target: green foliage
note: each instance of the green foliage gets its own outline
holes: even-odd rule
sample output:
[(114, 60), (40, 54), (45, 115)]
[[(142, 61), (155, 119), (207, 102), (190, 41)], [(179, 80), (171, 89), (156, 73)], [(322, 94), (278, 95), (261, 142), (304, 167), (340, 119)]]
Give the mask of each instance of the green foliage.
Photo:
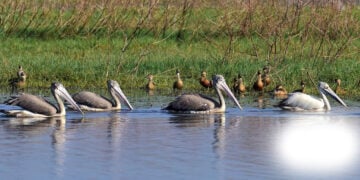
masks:
[(310, 3), (305, 6), (293, 5), (286, 6), (280, 1), (272, 1), (268, 5), (262, 1), (231, 2), (227, 4), (220, 1), (205, 2), (199, 1), (184, 2), (158, 1), (151, 3), (147, 1), (59, 1), (37, 1), (30, 3), (24, 0), (4, 1), (0, 8), (0, 60), (2, 64), (0, 71), (0, 85), (7, 86), (7, 80), (15, 76), (18, 65), (22, 65), (28, 74), (28, 87), (48, 87), (51, 81), (61, 81), (70, 86), (81, 88), (103, 87), (106, 79), (117, 79), (123, 88), (141, 88), (146, 82), (145, 75), (152, 73), (159, 89), (170, 88), (175, 77), (175, 70), (179, 69), (187, 89), (199, 89), (198, 79), (202, 70), (208, 71), (209, 79), (213, 73), (223, 74), (227, 79), (229, 84), (238, 73), (242, 74), (247, 85), (251, 87), (257, 71), (267, 65), (271, 65), (272, 88), (281, 83), (290, 90), (298, 88), (301, 79), (307, 80), (307, 86), (312, 86), (308, 77), (332, 83), (335, 78), (341, 78), (344, 88), (351, 90), (358, 87), (359, 78), (360, 38), (360, 11), (357, 5), (349, 5), (341, 11), (329, 5), (322, 6)]

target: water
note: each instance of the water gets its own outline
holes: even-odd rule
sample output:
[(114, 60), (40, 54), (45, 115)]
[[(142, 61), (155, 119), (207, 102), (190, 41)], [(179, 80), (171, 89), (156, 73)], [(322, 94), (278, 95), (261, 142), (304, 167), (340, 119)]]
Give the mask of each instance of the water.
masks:
[[(198, 115), (182, 114), (170, 114), (159, 110), (162, 106), (171, 100), (173, 96), (134, 96), (129, 98), (136, 109), (132, 111), (93, 113), (86, 113), (84, 118), (77, 112), (68, 112), (67, 117), (42, 120), (34, 119), (21, 119), (0, 117), (0, 174), (3, 179), (75, 179), (221, 179), (356, 179), (360, 177), (359, 143), (360, 135), (360, 108), (354, 106), (347, 108), (335, 106), (331, 112), (325, 113), (297, 113), (285, 112), (271, 106), (272, 100), (267, 101), (268, 105), (258, 107), (257, 101), (240, 99), (244, 111), (237, 110), (231, 102), (225, 114)], [(0, 109), (9, 108), (8, 106), (0, 105)]]

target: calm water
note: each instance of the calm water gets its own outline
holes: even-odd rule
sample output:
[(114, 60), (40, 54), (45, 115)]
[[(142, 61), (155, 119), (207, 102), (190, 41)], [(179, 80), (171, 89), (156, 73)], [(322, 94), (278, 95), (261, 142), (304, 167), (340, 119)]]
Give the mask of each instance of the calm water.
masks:
[[(139, 96), (135, 95), (129, 98), (136, 110), (132, 111), (97, 113), (86, 113), (85, 118), (75, 112), (69, 112), (65, 118), (40, 120), (36, 119), (17, 119), (0, 116), (0, 176), (5, 179), (43, 178), (52, 179), (173, 179), (325, 179), (360, 179), (360, 161), (359, 157), (360, 129), (360, 109), (356, 105), (346, 109), (335, 105), (332, 111), (327, 113), (294, 113), (284, 112), (268, 104), (258, 106), (257, 101), (239, 99), (245, 110), (236, 109), (231, 102), (226, 113), (209, 115), (169, 114), (160, 110), (161, 106), (172, 100), (174, 96)], [(1, 104), (0, 109), (5, 109), (10, 107)]]

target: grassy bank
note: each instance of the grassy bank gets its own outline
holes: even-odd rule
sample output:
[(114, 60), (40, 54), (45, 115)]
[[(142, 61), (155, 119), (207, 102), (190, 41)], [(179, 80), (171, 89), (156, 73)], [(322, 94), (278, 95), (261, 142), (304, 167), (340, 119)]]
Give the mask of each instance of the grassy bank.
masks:
[(104, 87), (106, 79), (117, 79), (123, 88), (140, 88), (146, 83), (145, 76), (150, 73), (154, 74), (158, 88), (171, 88), (177, 67), (181, 72), (187, 89), (199, 89), (198, 80), (201, 71), (206, 70), (209, 75), (216, 73), (224, 74), (229, 84), (238, 73), (242, 74), (248, 86), (253, 84), (257, 70), (268, 64), (272, 67), (271, 75), (275, 83), (282, 83), (290, 90), (298, 88), (300, 79), (306, 79), (309, 87), (308, 73), (315, 79), (332, 83), (335, 78), (342, 78), (343, 86), (351, 92), (356, 92), (360, 71), (360, 9), (356, 6), (348, 5), (342, 11), (331, 5), (306, 4), (302, 5), (291, 4), (287, 6), (278, 0), (267, 4), (256, 1), (231, 4), (222, 4), (216, 1), (211, 3), (183, 1), (177, 4), (165, 1), (147, 2), (108, 1), (104, 2), (90, 1), (63, 1), (55, 3), (50, 1), (39, 1), (34, 4), (20, 0), (5, 2), (0, 9), (0, 57), (3, 65), (0, 71), (0, 85), (7, 86), (7, 80), (15, 76), (18, 65), (22, 65), (29, 76), (28, 87), (48, 87), (51, 82), (57, 80), (69, 86), (86, 87)]

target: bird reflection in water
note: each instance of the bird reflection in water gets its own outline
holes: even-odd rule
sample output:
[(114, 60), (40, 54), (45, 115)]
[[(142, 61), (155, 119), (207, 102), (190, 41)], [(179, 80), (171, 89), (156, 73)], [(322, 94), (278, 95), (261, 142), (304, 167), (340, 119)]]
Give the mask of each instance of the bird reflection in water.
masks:
[[(51, 134), (51, 144), (54, 149), (55, 154), (54, 156), (56, 164), (57, 164), (56, 173), (60, 178), (63, 173), (65, 161), (66, 154), (65, 150), (66, 138), (66, 116), (60, 116), (58, 117), (44, 117), (22, 118), (11, 118), (7, 121), (5, 126), (10, 132), (19, 134), (23, 137), (24, 136), (29, 137), (36, 136), (40, 136), (49, 132), (49, 128), (53, 130)], [(22, 153), (23, 151), (18, 152)]]
[(175, 116), (171, 117), (170, 118), (170, 123), (176, 123), (177, 125), (177, 127), (208, 127), (208, 126), (216, 124), (225, 125), (225, 115), (224, 113), (220, 113), (218, 114), (175, 114)]
[(225, 142), (226, 134), (226, 118), (224, 113), (219, 113), (221, 114), (177, 114), (177, 115), (170, 118), (170, 123), (176, 123), (178, 127), (182, 128), (199, 127), (205, 127), (214, 126), (214, 130), (213, 134), (214, 138), (212, 145), (214, 151), (217, 156), (222, 156), (225, 152), (226, 140)]
[(55, 161), (57, 165), (56, 172), (59, 178), (60, 177), (64, 174), (65, 161), (66, 157), (66, 146), (65, 148), (67, 138), (66, 133), (66, 120), (65, 116), (61, 116), (63, 117), (51, 118), (50, 123), (54, 129), (54, 130), (51, 136), (52, 138), (52, 145), (54, 149), (55, 155)]

